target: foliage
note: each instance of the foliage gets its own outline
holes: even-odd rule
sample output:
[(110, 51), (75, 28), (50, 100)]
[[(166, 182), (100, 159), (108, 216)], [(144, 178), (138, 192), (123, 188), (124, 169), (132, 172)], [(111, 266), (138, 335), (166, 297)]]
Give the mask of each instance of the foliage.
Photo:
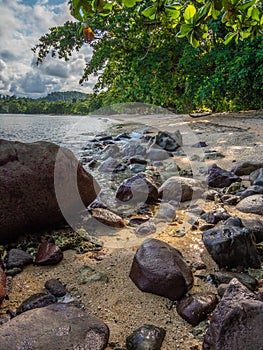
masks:
[[(159, 1), (153, 3), (152, 0), (138, 1), (131, 6), (123, 5), (122, 1), (104, 11), (102, 6), (98, 14), (94, 14), (97, 2), (92, 9), (89, 5), (89, 1), (79, 0), (78, 5), (71, 9), (77, 18), (84, 21), (82, 26), (94, 29), (94, 40), (86, 42), (80, 22), (67, 22), (65, 26), (50, 29), (49, 33), (43, 36), (33, 50), (37, 55), (39, 64), (50, 53), (54, 56), (68, 60), (73, 49), (78, 51), (82, 45), (90, 45), (93, 50), (93, 56), (87, 64), (80, 82), (87, 80), (91, 74), (100, 75), (94, 89), (95, 94), (89, 98), (89, 110), (120, 102), (143, 102), (165, 107), (181, 112), (209, 109), (214, 111), (262, 108), (263, 94), (263, 36), (259, 35), (253, 40), (243, 35), (243, 41), (230, 40), (227, 23), (234, 23), (237, 15), (228, 15), (227, 22), (224, 22), (224, 15), (221, 10), (220, 18), (216, 19), (209, 15), (209, 20), (205, 16), (203, 24), (208, 31), (206, 36), (202, 38), (200, 46), (196, 49), (191, 41), (182, 27), (185, 23), (180, 22), (193, 18), (204, 5), (204, 2), (198, 0), (194, 2), (196, 12), (185, 0), (180, 20), (176, 26), (177, 17), (166, 9), (164, 14)], [(257, 17), (262, 18), (262, 8), (258, 1), (249, 1), (245, 10), (246, 15), (250, 6), (261, 11)], [(257, 21), (249, 30), (251, 36), (256, 35)], [(70, 41), (65, 40), (67, 30), (70, 35)], [(83, 16), (76, 12), (78, 8), (82, 8)], [(236, 7), (245, 2), (236, 0)], [(215, 0), (210, 0), (210, 5), (215, 7)], [(241, 38), (241, 30), (235, 38)], [(158, 5), (158, 11), (151, 8)], [(181, 30), (178, 35), (178, 25)]]
[[(53, 93), (44, 98), (35, 99), (27, 98), (18, 98), (15, 96), (0, 96), (0, 113), (25, 114), (56, 114), (60, 115), (67, 114), (86, 114), (90, 112), (90, 102), (92, 99), (92, 95), (84, 95), (87, 97), (83, 98), (83, 94), (77, 95), (80, 93), (74, 92), (65, 92), (63, 93)], [(75, 97), (79, 95), (79, 98)], [(67, 97), (68, 101), (65, 100)]]
[(262, 0), (190, 0), (186, 1), (180, 0), (152, 0), (148, 2), (148, 7), (145, 8), (145, 1), (141, 0), (69, 0), (70, 6), (71, 14), (78, 20), (84, 23), (84, 27), (95, 15), (107, 16), (114, 12), (121, 10), (125, 11), (125, 8), (136, 8), (141, 18), (145, 17), (150, 21), (154, 22), (159, 21), (164, 25), (168, 25), (177, 30), (177, 38), (187, 37), (193, 47), (198, 47), (202, 41), (206, 39), (209, 34), (209, 28), (208, 24), (211, 18), (216, 21), (219, 17), (228, 30), (225, 40), (226, 45), (234, 38), (243, 40), (249, 37), (254, 37), (263, 32), (263, 16), (262, 12), (263, 8)]

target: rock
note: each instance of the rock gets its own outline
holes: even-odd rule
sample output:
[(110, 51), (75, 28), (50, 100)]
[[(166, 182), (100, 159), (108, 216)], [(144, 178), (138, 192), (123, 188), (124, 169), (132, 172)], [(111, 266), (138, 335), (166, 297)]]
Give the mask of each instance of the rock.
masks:
[(191, 146), (194, 148), (200, 148), (207, 147), (208, 146), (205, 141), (200, 141)]
[(166, 243), (156, 239), (147, 238), (138, 249), (134, 257), (130, 273), (130, 277), (135, 284), (140, 290), (169, 298), (171, 300), (178, 300), (193, 286), (193, 276), (192, 272), (183, 259), (182, 254), (178, 250)]
[(240, 211), (246, 213), (251, 213), (261, 215), (263, 215), (263, 194), (257, 194), (245, 198), (240, 201), (237, 205), (236, 208)]
[(104, 161), (98, 168), (98, 170), (99, 172), (110, 173), (115, 171), (118, 167), (120, 163), (119, 162), (119, 161), (114, 158), (110, 157)]
[(63, 258), (63, 253), (59, 247), (58, 247), (53, 243), (48, 242), (45, 242), (41, 243), (36, 254), (35, 260), (35, 264), (40, 265), (54, 265), (60, 262)]
[(48, 291), (50, 293), (56, 297), (61, 297), (65, 295), (66, 293), (67, 292), (65, 287), (62, 282), (57, 279), (51, 279), (47, 281), (46, 280), (45, 287)]
[(59, 303), (42, 308), (30, 310), (12, 319), (0, 327), (0, 335), (1, 343), (0, 348), (6, 350), (23, 349), (38, 350), (57, 349), (55, 350), (76, 349), (83, 349), (102, 350), (106, 348), (109, 336), (109, 329), (103, 322), (72, 305)]
[(199, 226), (200, 231), (201, 231), (203, 232), (214, 228), (215, 225), (214, 224), (204, 223), (201, 222)]
[(137, 158), (138, 155), (145, 156), (146, 152), (146, 147), (141, 144), (141, 142), (137, 141), (133, 141), (129, 142), (126, 142), (120, 149), (121, 154), (125, 157), (130, 158), (134, 156), (136, 156)]
[[(48, 142), (23, 143), (15, 141), (0, 140), (0, 210), (1, 214), (0, 229), (0, 243), (4, 243), (8, 241), (14, 241), (20, 234), (38, 231), (48, 228), (52, 228), (64, 225), (66, 222), (64, 215), (68, 213), (72, 216), (77, 215), (81, 206), (88, 206), (96, 197), (100, 189), (98, 184), (92, 176), (85, 171), (72, 152), (67, 149)], [(63, 214), (61, 211), (61, 203), (63, 206)]]
[(143, 223), (144, 223), (150, 219), (150, 216), (148, 215), (135, 215), (131, 216), (129, 220), (129, 224), (130, 226), (134, 226), (141, 225)]
[(249, 176), (252, 185), (259, 186), (263, 186), (263, 168), (259, 168), (261, 169), (256, 170), (250, 174), (250, 178)]
[(113, 144), (109, 144), (111, 145), (107, 145), (103, 151), (103, 153), (101, 157), (102, 160), (105, 160), (111, 157), (112, 158), (117, 158), (119, 155), (120, 150), (118, 146), (119, 145)]
[(225, 155), (218, 151), (212, 150), (207, 150), (205, 151), (204, 152), (204, 160), (213, 160), (223, 158), (225, 157)]
[(184, 296), (183, 298), (179, 300), (177, 304), (176, 309), (179, 315), (185, 320), (193, 326), (195, 326), (206, 319), (209, 314), (214, 310), (218, 302), (218, 299), (216, 295), (212, 293), (197, 293), (188, 296)]
[(244, 227), (244, 225), (242, 223), (241, 219), (237, 217), (229, 217), (224, 223), (225, 226), (229, 226)]
[(176, 210), (174, 206), (168, 203), (161, 203), (160, 207), (159, 207), (157, 212), (155, 216), (158, 220), (158, 221), (173, 222), (176, 216)]
[(88, 209), (94, 209), (98, 208), (107, 209), (107, 206), (103, 203), (98, 200), (93, 201), (89, 206)]
[(131, 136), (127, 133), (122, 133), (118, 135), (114, 138), (114, 141), (118, 141), (127, 140), (131, 139)]
[(0, 269), (0, 305), (7, 295), (7, 289), (6, 280), (6, 276), (4, 271), (1, 266)]
[(205, 213), (201, 215), (201, 219), (206, 221), (207, 223), (212, 224), (217, 224), (218, 222), (227, 220), (230, 216), (227, 213), (223, 208), (217, 208), (216, 210)]
[(226, 194), (222, 196), (221, 199), (224, 204), (231, 205), (236, 205), (239, 201), (240, 200), (239, 196), (227, 194)]
[(239, 176), (246, 175), (248, 175), (254, 171), (258, 169), (263, 167), (263, 163), (261, 162), (257, 162), (247, 161), (245, 162), (240, 162), (236, 164), (235, 165), (231, 170), (231, 172)]
[(171, 154), (158, 146), (154, 145), (151, 145), (147, 150), (146, 154), (147, 158), (151, 160), (152, 161), (160, 161), (165, 160), (171, 157)]
[(152, 234), (156, 232), (156, 226), (153, 220), (149, 220), (141, 224), (136, 228), (135, 233), (136, 235), (141, 237), (146, 236), (150, 234)]
[(135, 164), (131, 164), (130, 163), (129, 168), (132, 172), (137, 173), (144, 172), (146, 169), (146, 165), (144, 164), (139, 164), (133, 163)]
[(228, 284), (234, 278), (239, 279), (237, 280), (248, 288), (253, 291), (256, 290), (256, 289), (258, 285), (258, 281), (252, 276), (248, 274), (228, 271), (218, 271), (220, 272), (216, 272), (213, 276), (214, 280), (218, 285), (221, 284)]
[(127, 350), (160, 350), (166, 333), (165, 329), (152, 325), (147, 324), (137, 329), (130, 335), (126, 338), (126, 346)]
[(202, 198), (203, 198), (210, 201), (214, 201), (217, 196), (219, 195), (218, 191), (211, 189), (207, 191), (206, 191), (202, 194)]
[(228, 287), (228, 284), (225, 284), (224, 283), (220, 284), (217, 288), (217, 292), (220, 298), (222, 298), (224, 294)]
[(256, 268), (260, 268), (260, 261), (258, 256), (254, 238), (252, 234), (249, 229), (232, 226), (221, 225), (204, 232), (203, 231), (202, 237), (206, 248), (213, 259), (217, 263), (220, 268), (234, 268), (239, 266)]
[(203, 350), (237, 350), (241, 349), (243, 350), (262, 349), (262, 335), (263, 313), (263, 302), (258, 300), (255, 294), (251, 292), (236, 279), (232, 279), (219, 304), (211, 317), (209, 327), (204, 337), (203, 346)]
[(249, 187), (245, 190), (240, 193), (239, 192), (240, 199), (243, 199), (249, 196), (251, 196), (257, 194), (263, 194), (263, 186), (259, 186), (253, 185)]
[(32, 309), (39, 308), (52, 304), (56, 302), (56, 300), (55, 296), (50, 294), (44, 293), (38, 293), (31, 296), (22, 302), (22, 303), (18, 308), (16, 312), (17, 315)]
[(146, 165), (147, 163), (147, 159), (146, 161), (145, 157), (138, 155), (139, 156), (134, 156), (129, 159), (129, 163), (132, 164), (139, 164)]
[(91, 209), (91, 213), (93, 218), (99, 222), (105, 225), (110, 227), (121, 228), (125, 227), (125, 223), (123, 219), (121, 217), (107, 209), (99, 208), (94, 208), (96, 209)]
[(157, 202), (158, 198), (158, 189), (151, 176), (145, 173), (139, 173), (130, 178), (123, 181), (117, 190), (116, 195), (116, 199), (117, 199), (123, 202), (138, 202), (153, 203)]
[(242, 224), (250, 230), (254, 235), (257, 243), (263, 242), (263, 219), (259, 218), (254, 218), (250, 217), (252, 218), (241, 218)]
[(230, 172), (219, 167), (215, 164), (213, 164), (209, 169), (208, 173), (207, 182), (207, 183), (209, 187), (222, 188), (230, 186), (232, 183), (241, 181), (241, 178), (240, 178), (233, 173)]
[(203, 191), (203, 187), (200, 181), (190, 178), (181, 177), (177, 176), (173, 176), (166, 180), (161, 186), (158, 191), (159, 197), (165, 200), (175, 200), (179, 202), (182, 202), (190, 200), (193, 198), (199, 198)]
[(33, 263), (33, 257), (28, 253), (20, 249), (11, 249), (8, 253), (7, 261), (6, 266), (7, 269), (11, 269), (17, 267), (22, 267), (27, 265)]

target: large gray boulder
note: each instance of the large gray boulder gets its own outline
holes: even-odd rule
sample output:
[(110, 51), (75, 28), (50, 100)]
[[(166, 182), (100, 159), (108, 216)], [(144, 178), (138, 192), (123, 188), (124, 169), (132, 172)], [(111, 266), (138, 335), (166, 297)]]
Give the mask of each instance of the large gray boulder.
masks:
[(20, 234), (28, 232), (39, 231), (51, 227), (61, 226), (66, 222), (65, 216), (69, 215), (72, 217), (92, 202), (99, 191), (99, 186), (90, 174), (85, 171), (71, 151), (49, 142), (24, 143), (13, 141), (0, 140), (0, 243), (15, 240)]
[(41, 308), (36, 308), (25, 312), (17, 316), (6, 323), (0, 326), (0, 350), (28, 349), (33, 350), (51, 350), (80, 349), (101, 350), (106, 348), (109, 336), (109, 329), (101, 320), (89, 315), (82, 310), (72, 305), (57, 303)]
[(245, 198), (240, 201), (236, 207), (239, 211), (246, 213), (252, 213), (254, 214), (263, 215), (263, 194), (256, 194)]
[(236, 279), (233, 279), (226, 290), (220, 303), (214, 312), (210, 321), (209, 327), (205, 335), (203, 345), (203, 350), (263, 350), (263, 337), (262, 333), (263, 317), (263, 302), (257, 299), (256, 295), (250, 291)]

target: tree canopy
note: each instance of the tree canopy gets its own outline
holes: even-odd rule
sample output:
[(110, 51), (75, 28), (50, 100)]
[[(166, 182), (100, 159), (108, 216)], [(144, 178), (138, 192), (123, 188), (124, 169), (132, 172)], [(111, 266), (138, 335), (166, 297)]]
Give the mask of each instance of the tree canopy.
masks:
[(94, 88), (96, 94), (91, 103), (91, 109), (119, 102), (143, 102), (170, 108), (177, 111), (183, 111), (211, 109), (215, 111), (263, 108), (263, 38), (262, 34), (263, 12), (261, 1), (227, 0), (229, 1), (209, 0), (183, 1), (176, 2), (147, 0), (142, 1), (130, 0), (72, 0), (70, 2), (71, 12), (77, 20), (66, 22), (63, 26), (51, 28), (49, 32), (40, 38), (33, 50), (37, 55), (39, 64), (48, 55), (68, 60), (74, 50), (78, 51), (84, 45), (90, 45), (93, 50), (92, 58), (86, 65), (80, 83), (87, 79), (93, 74), (98, 75), (98, 81)]

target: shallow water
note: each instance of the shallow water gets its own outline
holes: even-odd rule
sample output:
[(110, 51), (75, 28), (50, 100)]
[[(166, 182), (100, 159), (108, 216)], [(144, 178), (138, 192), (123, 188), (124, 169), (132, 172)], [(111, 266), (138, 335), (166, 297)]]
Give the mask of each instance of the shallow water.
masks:
[(95, 135), (106, 130), (111, 123), (109, 119), (100, 117), (90, 116), (62, 115), (64, 116), (40, 115), (6, 114), (0, 114), (0, 139), (5, 139), (24, 142), (33, 142), (42, 140), (56, 143), (67, 147), (73, 151), (78, 158), (80, 154), (82, 147)]

